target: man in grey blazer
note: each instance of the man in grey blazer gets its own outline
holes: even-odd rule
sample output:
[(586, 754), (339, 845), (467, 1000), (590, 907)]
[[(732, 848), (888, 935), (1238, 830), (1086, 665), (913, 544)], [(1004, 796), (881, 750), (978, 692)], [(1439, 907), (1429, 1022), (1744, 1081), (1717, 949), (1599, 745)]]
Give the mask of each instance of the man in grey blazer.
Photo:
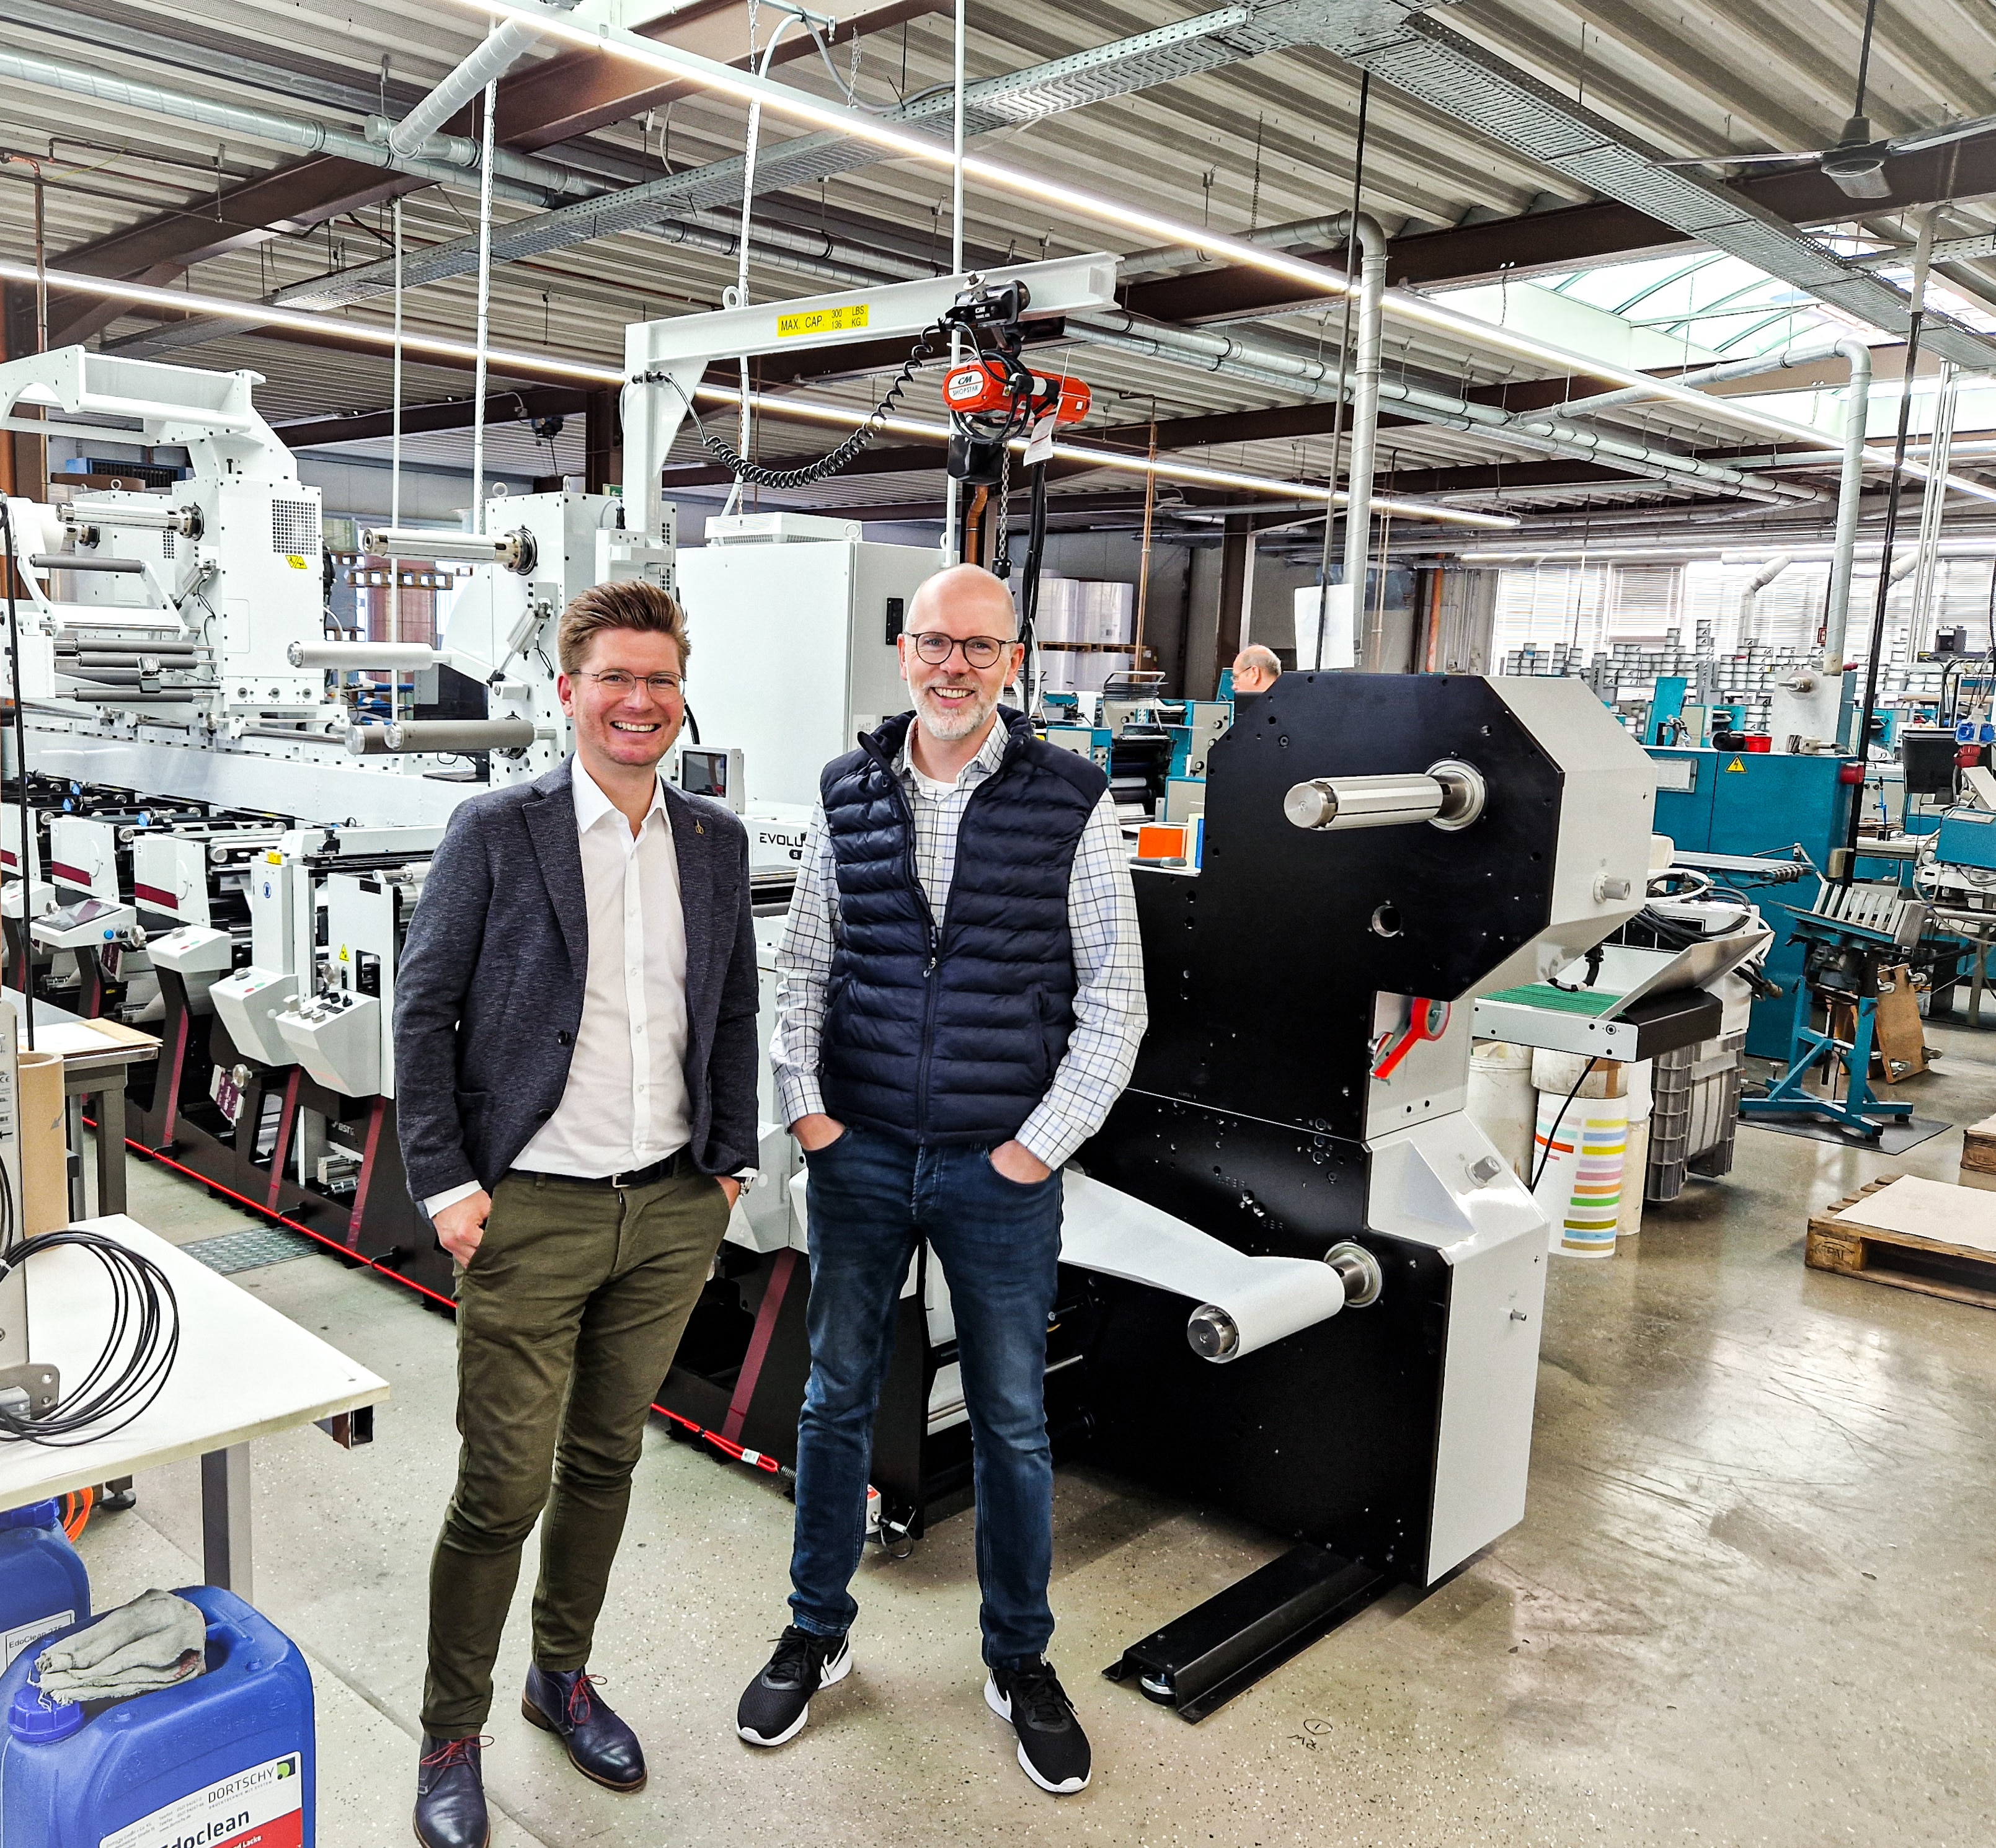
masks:
[(484, 1848), (489, 1837), (479, 1737), (492, 1700), (492, 1671), (526, 1535), (542, 1519), (525, 1718), (559, 1738), (581, 1772), (614, 1791), (637, 1791), (647, 1775), (638, 1740), (598, 1695), (587, 1666), (649, 1414), (756, 1152), (757, 983), (745, 830), (724, 805), (679, 792), (658, 771), (684, 720), (685, 620), (676, 603), (653, 586), (600, 586), (571, 603), (560, 622), (559, 694), (575, 731), (574, 757), (535, 782), (477, 795), (458, 808), (435, 858), (397, 968), (395, 1018), (398, 1118), (408, 1183), (457, 1264), (459, 1472), (434, 1555), (415, 1829), (426, 1848)]

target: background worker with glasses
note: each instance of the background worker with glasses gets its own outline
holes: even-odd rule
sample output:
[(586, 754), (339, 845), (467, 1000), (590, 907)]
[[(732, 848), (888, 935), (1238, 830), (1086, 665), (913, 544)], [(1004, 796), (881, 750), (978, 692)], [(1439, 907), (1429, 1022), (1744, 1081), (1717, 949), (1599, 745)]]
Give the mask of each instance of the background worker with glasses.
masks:
[(828, 766), (778, 963), (780, 985), (773, 1055), (784, 1116), (807, 1157), (811, 1370), (799, 1432), (791, 1623), (738, 1705), (737, 1731), (753, 1745), (781, 1745), (804, 1726), (812, 1695), (851, 1670), (852, 1578), (860, 1558), (874, 1415), (892, 1349), (896, 1304), (918, 1243), (931, 1245), (949, 1285), (973, 1445), (986, 1701), (1014, 1729), (1018, 1761), (1036, 1785), (1057, 1795), (1082, 1789), (1091, 1775), (1089, 1743), (1045, 1653), (1051, 1636), (1052, 1474), (1044, 1404), (1045, 1344), (1061, 1243), (1062, 1164), (1098, 1128), (1128, 1079), (1147, 1020), (1131, 878), (1105, 774), (1090, 761), (1038, 740), (1024, 716), (997, 703), (1024, 655), (1006, 586), (979, 566), (957, 565), (922, 585), (899, 647), (914, 704)]

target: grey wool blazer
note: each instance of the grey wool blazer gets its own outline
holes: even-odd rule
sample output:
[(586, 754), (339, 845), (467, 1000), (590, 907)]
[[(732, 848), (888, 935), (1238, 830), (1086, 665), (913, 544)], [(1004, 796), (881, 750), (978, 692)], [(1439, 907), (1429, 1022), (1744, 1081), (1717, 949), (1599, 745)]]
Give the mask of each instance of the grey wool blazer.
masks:
[[(470, 798), (453, 812), (411, 923), (396, 975), (394, 1029), (397, 1122), (409, 1190), (417, 1201), (474, 1180), (490, 1192), (560, 1103), (580, 1022), (587, 964), (587, 916), (570, 761), (535, 781)], [(663, 785), (676, 857), (685, 921), (688, 1041), (685, 1065), (694, 1160), (704, 1172), (724, 1175), (755, 1161), (758, 977), (745, 830), (726, 806)]]

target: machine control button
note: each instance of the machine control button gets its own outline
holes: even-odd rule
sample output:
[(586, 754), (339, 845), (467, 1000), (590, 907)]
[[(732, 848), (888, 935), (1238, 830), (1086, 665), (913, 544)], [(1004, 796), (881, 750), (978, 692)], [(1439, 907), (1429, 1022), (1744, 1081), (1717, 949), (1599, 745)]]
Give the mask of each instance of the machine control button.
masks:
[(1492, 1155), (1485, 1155), (1470, 1165), (1468, 1171), (1471, 1179), (1479, 1185), (1487, 1184), (1495, 1179), (1502, 1170), (1503, 1164), (1500, 1159)]

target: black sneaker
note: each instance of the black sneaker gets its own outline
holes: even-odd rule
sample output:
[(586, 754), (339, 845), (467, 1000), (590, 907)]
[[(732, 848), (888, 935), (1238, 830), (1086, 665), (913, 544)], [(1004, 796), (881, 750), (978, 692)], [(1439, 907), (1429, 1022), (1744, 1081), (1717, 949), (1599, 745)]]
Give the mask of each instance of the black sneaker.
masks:
[(815, 1692), (844, 1678), (853, 1666), (848, 1636), (821, 1637), (790, 1625), (784, 1630), (769, 1663), (746, 1688), (738, 1707), (737, 1731), (743, 1740), (762, 1747), (786, 1743), (803, 1728), (808, 1717), (810, 1701)]
[(1041, 1788), (1054, 1795), (1074, 1794), (1086, 1788), (1091, 1775), (1092, 1755), (1089, 1743), (1051, 1665), (1042, 1659), (1037, 1665), (1020, 1671), (992, 1668), (985, 1689), (986, 1701), (993, 1711), (1012, 1724), (1018, 1738), (1017, 1760), (1030, 1778)]

